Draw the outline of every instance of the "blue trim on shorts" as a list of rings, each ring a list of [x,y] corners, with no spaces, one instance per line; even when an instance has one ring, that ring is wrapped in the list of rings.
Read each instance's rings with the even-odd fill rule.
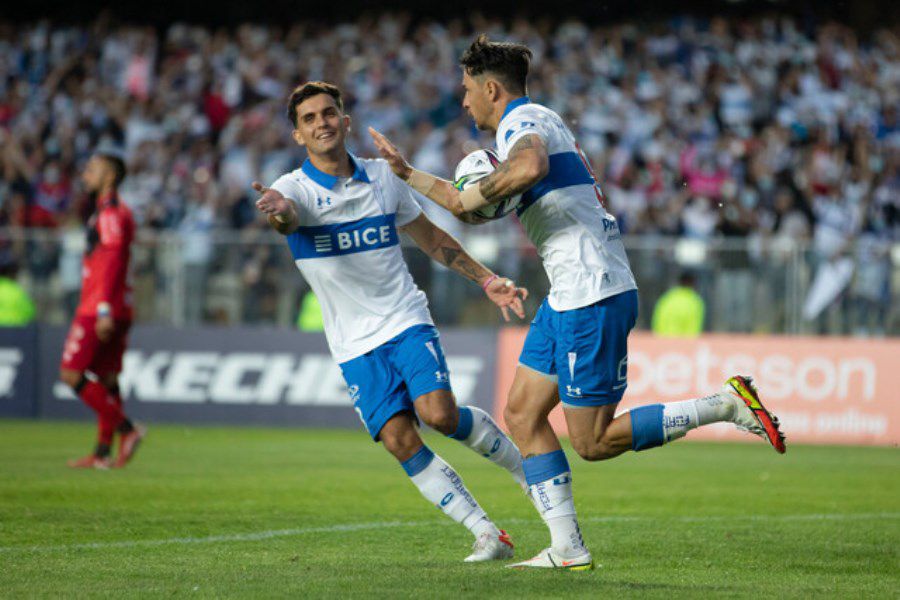
[[[409,477],[413,477],[417,475],[430,465],[434,458],[434,453],[427,446],[423,445],[412,457],[401,463],[401,465]]]
[[[560,449],[556,451],[540,455],[523,458],[522,465],[526,477],[526,481],[529,486],[551,479],[570,470],[564,451]]]

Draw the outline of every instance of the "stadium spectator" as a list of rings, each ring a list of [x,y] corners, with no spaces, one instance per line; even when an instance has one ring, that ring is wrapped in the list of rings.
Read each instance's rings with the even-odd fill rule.
[[[848,26],[830,21],[814,25],[779,16],[727,20],[680,17],[649,28],[629,22],[591,27],[581,22],[536,23],[517,18],[508,24],[479,17],[448,22],[414,21],[406,15],[385,14],[318,29],[302,23],[283,28],[246,24],[230,32],[177,23],[159,31],[100,20],[89,26],[0,26],[0,210],[11,225],[57,228],[81,194],[74,176],[98,143],[124,143],[131,175],[121,191],[141,228],[182,231],[196,218],[194,203],[201,197],[211,214],[206,231],[259,229],[245,182],[255,179],[267,181],[304,159],[284,130],[281,108],[287,89],[302,80],[329,78],[348,90],[347,108],[357,124],[347,143],[363,156],[374,152],[361,125],[372,125],[410,152],[416,165],[447,178],[464,153],[489,142],[477,133],[459,106],[459,69],[454,58],[475,29],[527,42],[536,51],[530,83],[530,97],[563,115],[597,171],[611,206],[629,237],[685,235],[707,244],[729,237],[788,242],[797,229],[814,231],[818,253],[836,214],[853,212],[861,198],[900,196],[894,164],[900,148],[900,40],[894,30],[882,29],[863,39]],[[56,255],[46,249],[27,258],[20,247],[18,258],[39,279],[55,266]],[[738,284],[714,283],[735,293],[723,306],[731,306],[755,267],[743,261],[728,267]],[[518,224],[510,218],[470,232],[497,239],[518,237]],[[779,218],[776,194],[786,188],[793,195],[792,207]],[[863,222],[840,234],[849,247],[859,238]],[[462,311],[450,310],[436,305],[436,313],[455,319]],[[885,234],[895,244],[899,233],[892,225]],[[768,251],[760,251],[754,260],[767,260]]]
[[[16,279],[17,265],[7,256],[3,256],[0,260],[0,327],[24,326],[30,323],[35,319],[36,313],[35,305],[29,296]]]
[[[317,297],[310,289],[303,297],[297,320],[297,326],[301,331],[310,332],[320,332],[324,331],[324,322],[322,314],[321,306]]]
[[[705,307],[705,302],[696,290],[696,280],[693,274],[686,272],[679,276],[678,284],[663,294],[659,299],[653,311],[652,322],[652,330],[655,335],[663,337],[697,337],[702,333],[704,325]]]

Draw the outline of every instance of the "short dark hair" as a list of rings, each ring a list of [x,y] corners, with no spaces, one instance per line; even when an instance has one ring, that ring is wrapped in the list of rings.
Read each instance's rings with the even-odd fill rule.
[[[319,94],[327,94],[334,98],[339,110],[343,112],[344,108],[341,90],[333,84],[321,81],[312,81],[297,86],[293,91],[289,99],[288,105],[287,116],[296,129],[298,124],[296,110],[297,106],[307,99]]]
[[[470,46],[461,57],[460,64],[468,75],[475,77],[484,73],[489,73],[495,76],[509,92],[523,94],[527,92],[526,81],[533,52],[526,45],[508,42],[491,42],[486,34],[481,34]]]
[[[114,154],[98,153],[97,155],[105,161],[114,170],[114,185],[117,189],[124,180],[127,174],[126,166],[124,161],[121,157]]]
[[[691,271],[687,270],[680,273],[678,280],[678,285],[685,287],[696,287],[697,281],[696,275]]]

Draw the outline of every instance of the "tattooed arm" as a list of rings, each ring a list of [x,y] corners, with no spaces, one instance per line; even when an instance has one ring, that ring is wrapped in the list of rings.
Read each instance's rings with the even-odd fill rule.
[[[549,170],[549,159],[545,142],[538,135],[529,134],[517,141],[511,149],[507,160],[500,164],[494,172],[480,181],[478,189],[483,198],[479,204],[483,206],[514,196],[525,191],[546,176]],[[402,154],[385,136],[369,127],[369,131],[380,154],[388,163],[395,174],[412,187],[459,218],[473,210],[479,206],[465,206],[460,198],[461,192],[455,188],[451,182],[413,169]],[[469,188],[467,194],[473,189]]]
[[[509,151],[507,160],[501,163],[492,174],[479,181],[480,192],[490,204],[519,194],[529,189],[535,184],[546,176],[549,171],[549,159],[546,144],[540,136],[533,134],[529,134],[518,140]]]
[[[527,297],[527,289],[517,288],[511,280],[499,277],[467,253],[455,238],[432,223],[424,214],[420,214],[416,219],[401,228],[421,249],[433,259],[481,286],[489,298],[500,308],[504,318],[508,321],[508,310],[512,310],[519,318],[524,318],[523,300]]]
[[[494,274],[466,252],[455,238],[435,225],[424,214],[420,214],[415,220],[400,228],[410,236],[419,248],[433,259],[444,265],[477,284],[481,285]]]

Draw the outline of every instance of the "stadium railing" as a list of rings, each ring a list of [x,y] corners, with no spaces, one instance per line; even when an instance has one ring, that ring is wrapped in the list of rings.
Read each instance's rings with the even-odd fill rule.
[[[851,248],[844,261],[851,274],[839,293],[814,281],[825,263],[809,242],[755,237],[698,239],[626,235],[625,244],[640,288],[641,312],[638,327],[648,329],[655,301],[687,271],[693,274],[706,305],[705,331],[717,332],[751,332],[789,334],[900,335],[900,306],[892,301],[891,289],[900,289],[900,243],[879,254],[859,244]],[[257,230],[204,232],[141,231],[133,248],[131,275],[137,321],[169,324],[263,324],[294,328],[302,298],[309,289],[296,269],[282,238],[272,232]],[[0,228],[0,243],[18,267],[18,279],[36,302],[41,322],[66,323],[77,302],[80,283],[80,262],[84,235],[80,229],[54,230]],[[407,244],[403,248],[415,280],[427,293],[438,325],[498,326],[501,320],[476,286],[469,285]],[[462,233],[463,243],[482,262],[530,289],[530,315],[548,291],[547,277],[532,246],[522,238],[469,231]],[[814,320],[804,317],[804,305],[816,294],[822,294],[827,307]]]

